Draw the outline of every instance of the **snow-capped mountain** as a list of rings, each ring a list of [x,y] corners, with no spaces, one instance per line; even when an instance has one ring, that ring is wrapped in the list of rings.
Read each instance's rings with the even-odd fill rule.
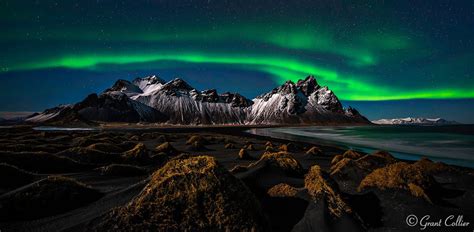
[[[219,95],[215,89],[199,91],[192,87],[182,79],[176,78],[152,90],[130,97],[135,100],[151,107],[161,112],[169,117],[167,123],[176,124],[245,124],[247,108],[253,103],[238,93],[225,93]]]
[[[350,108],[345,111],[337,97],[328,87],[323,87],[319,86],[316,80],[313,76],[309,76],[304,80],[299,80],[296,84],[290,81],[285,82],[282,86],[274,89],[270,92],[259,96],[252,100],[254,103],[250,110],[247,120],[249,124],[300,124],[323,123],[355,123],[359,122],[363,123],[369,121],[352,108]]]
[[[142,78],[137,78],[131,82],[126,80],[118,80],[112,87],[107,89],[101,94],[91,94],[82,101],[76,104],[56,107],[30,117],[25,121],[32,122],[48,122],[76,116],[82,119],[92,121],[119,122],[150,122],[172,124],[305,124],[352,123],[371,123],[354,108],[344,109],[335,94],[326,87],[320,87],[313,75],[294,83],[289,81],[267,93],[250,100],[239,94],[226,92],[219,95],[215,89],[200,91],[191,86],[183,80],[178,78],[166,82],[156,76],[150,76]]]
[[[375,124],[390,125],[443,125],[456,124],[460,124],[460,123],[453,121],[449,121],[441,118],[437,118],[429,119],[431,118],[412,117],[409,117],[405,118],[385,119],[381,119],[373,121],[371,121]]]

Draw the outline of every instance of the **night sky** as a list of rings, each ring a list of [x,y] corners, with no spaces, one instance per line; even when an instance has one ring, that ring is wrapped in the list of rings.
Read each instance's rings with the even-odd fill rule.
[[[474,1],[450,0],[412,1],[348,1],[332,0],[318,1],[216,0],[198,1],[184,0],[162,1],[50,0],[0,0],[0,111],[39,111],[59,104],[76,102],[93,92],[99,92],[112,85],[116,79],[130,79],[155,73],[166,80],[180,76],[199,89],[215,88],[219,91],[237,91],[251,98],[271,89],[287,80],[295,81],[310,74],[315,75],[321,85],[328,85],[345,104],[354,106],[371,119],[411,116],[440,117],[474,124]]]

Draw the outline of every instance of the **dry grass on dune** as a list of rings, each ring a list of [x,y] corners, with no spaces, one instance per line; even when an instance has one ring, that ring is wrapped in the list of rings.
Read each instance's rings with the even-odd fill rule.
[[[363,156],[356,152],[352,150],[348,150],[342,155],[338,155],[333,158],[331,162],[331,175],[336,175],[344,173],[351,172],[365,173],[365,175],[380,167],[384,167],[395,162],[395,160],[391,154],[387,152],[378,151],[372,154]]]
[[[308,173],[305,177],[305,187],[308,191],[313,200],[318,201],[326,201],[330,214],[336,217],[340,217],[344,214],[348,214],[353,213],[351,209],[342,199],[340,195],[337,191],[337,186],[333,183],[329,182],[323,177],[324,175],[321,169],[318,165],[313,165]]]
[[[320,166],[314,164],[306,175],[304,180],[305,188],[309,196],[309,204],[302,219],[293,227],[293,231],[312,231],[316,230],[327,231],[367,231],[362,220],[349,204],[345,202],[340,192],[339,191],[337,183],[334,182],[329,175],[321,170]]]
[[[197,142],[203,145],[206,145],[210,143],[202,136],[200,135],[192,135],[192,137],[191,135],[187,141],[186,140],[186,145],[192,145]]]
[[[235,149],[236,147],[234,143],[228,143],[226,144],[225,144],[224,148],[227,149]]]
[[[318,147],[314,146],[310,148],[305,152],[306,155],[315,156],[319,156],[323,154],[323,151]]]
[[[158,153],[162,152],[168,155],[172,155],[171,156],[179,154],[179,151],[172,146],[170,142],[164,142],[156,147],[155,149]]]
[[[267,164],[268,166],[277,168],[277,169],[281,170],[287,174],[293,176],[300,176],[304,174],[304,171],[301,165],[290,153],[281,151],[279,152],[270,153],[268,152],[264,153],[259,160],[255,163],[249,165],[249,168],[263,162]]]
[[[285,183],[280,183],[270,188],[267,192],[268,195],[272,197],[296,197],[299,191],[298,189]]]
[[[377,150],[379,151],[376,151],[370,154],[372,156],[379,157],[383,159],[387,160],[387,161],[392,163],[396,161],[394,157],[389,152],[385,151]]]
[[[187,157],[171,160],[164,166],[153,174],[150,181],[140,194],[125,206],[114,209],[98,222],[94,229],[101,230],[128,231],[263,231],[268,230],[268,225],[259,203],[247,187],[224,168],[218,164],[214,158],[207,156]]]
[[[110,138],[93,138],[95,137],[88,135],[90,136],[85,136],[77,137],[73,139],[72,146],[77,147],[85,147],[98,143],[105,143],[112,144],[116,143]]]
[[[443,163],[439,162],[434,162],[427,158],[424,157],[422,158],[413,164],[413,165],[422,170],[426,173],[431,174],[437,174],[447,172],[455,172],[457,171],[453,168]]]
[[[286,143],[288,144],[284,144],[280,145],[279,149],[280,151],[289,152],[297,152],[298,150],[297,146],[295,144],[291,143]]]
[[[249,145],[244,145],[243,149],[251,151],[256,151],[257,150],[255,146],[253,145],[255,144],[247,144]]]
[[[356,161],[359,165],[361,167],[370,171],[372,171],[378,168],[384,167],[391,164],[395,163],[396,161],[389,153],[385,153],[391,156],[381,156],[375,155],[369,154],[371,155],[366,155],[356,160]]]
[[[101,193],[73,179],[59,176],[51,176],[14,191],[7,193],[0,198],[0,220],[24,220],[44,217],[60,213],[85,205],[102,197]]]
[[[138,143],[135,147],[123,153],[122,157],[126,162],[139,163],[146,163],[150,161],[150,152],[143,143]]]
[[[268,147],[274,147],[274,144],[270,141],[266,141],[264,145],[266,147],[270,146]]]
[[[331,165],[333,165],[337,163],[343,159],[343,156],[339,154],[340,155],[336,155],[332,158],[331,163]]]
[[[382,168],[376,169],[362,180],[358,188],[358,191],[362,191],[371,188],[376,188],[382,190],[393,189],[408,190],[413,196],[422,197],[431,202],[427,192],[429,192],[436,184],[435,180],[421,169],[415,165],[402,162],[398,162]]]
[[[238,159],[243,160],[253,160],[254,158],[250,156],[247,150],[243,148],[241,149],[240,150],[238,154]]]
[[[347,151],[343,153],[342,157],[344,158],[355,159],[361,158],[362,156],[361,154],[353,150],[347,150]]]

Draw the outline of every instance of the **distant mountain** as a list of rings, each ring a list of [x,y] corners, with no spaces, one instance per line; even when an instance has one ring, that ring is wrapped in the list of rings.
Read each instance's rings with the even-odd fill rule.
[[[454,121],[450,121],[440,118],[433,118],[435,119],[416,117],[409,117],[405,118],[386,119],[382,119],[376,120],[371,122],[375,124],[390,125],[444,125],[457,124],[461,124],[459,123]]]
[[[259,124],[363,124],[371,123],[356,110],[350,107],[345,110],[337,97],[328,87],[323,87],[319,85],[314,77],[310,76],[296,83],[289,81],[267,93],[260,95],[251,101],[238,93],[231,93],[227,92],[220,94],[214,89],[199,91],[181,79],[177,78],[167,82],[156,76],[149,76],[144,78],[138,78],[132,81],[120,80],[100,94],[91,94],[82,101],[73,105],[58,106],[30,117],[25,121],[35,123],[68,122],[68,120],[90,122],[142,122],[191,125],[224,124],[239,125],[248,124],[252,125]]]

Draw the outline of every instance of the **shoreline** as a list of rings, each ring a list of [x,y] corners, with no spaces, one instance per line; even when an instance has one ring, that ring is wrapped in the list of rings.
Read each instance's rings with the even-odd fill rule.
[[[83,132],[101,131],[108,132],[124,132],[131,131],[144,133],[148,132],[169,133],[179,133],[183,134],[190,133],[214,133],[226,135],[238,136],[256,139],[272,141],[283,143],[294,143],[304,147],[316,146],[321,148],[325,153],[329,153],[333,157],[338,154],[342,154],[346,151],[351,149],[349,144],[340,144],[336,141],[314,142],[298,141],[288,138],[281,138],[263,135],[259,135],[245,131],[253,129],[272,128],[298,128],[312,126],[317,126],[326,127],[325,125],[157,125],[151,126],[147,124],[140,125],[125,123],[113,124],[108,123],[94,127],[76,127],[80,130],[55,130],[54,128],[71,128],[76,129],[71,127],[55,126],[43,126],[53,128],[44,130],[45,131]],[[413,163],[422,158],[437,159],[444,163],[441,157],[426,155],[417,155],[409,153],[397,152],[393,153],[415,157],[411,159],[396,158],[397,160],[409,163]],[[376,151],[385,149],[376,149],[369,147],[365,147],[361,145],[355,145],[357,152],[364,154],[370,154],[369,150]],[[30,128],[34,130],[35,126],[28,124],[16,125],[11,127],[1,128],[0,129],[23,128]],[[389,125],[379,125],[375,124],[369,125],[357,125],[351,124],[349,125],[336,125],[343,127],[353,127],[376,126],[385,127]],[[474,170],[474,167],[466,166],[462,166],[454,164],[447,164],[451,166],[467,170]],[[415,125],[400,125],[395,127],[412,127]],[[448,127],[454,125],[444,125],[442,126],[428,126],[431,127]],[[335,127],[328,124],[328,127]],[[87,130],[92,128],[95,130]]]

